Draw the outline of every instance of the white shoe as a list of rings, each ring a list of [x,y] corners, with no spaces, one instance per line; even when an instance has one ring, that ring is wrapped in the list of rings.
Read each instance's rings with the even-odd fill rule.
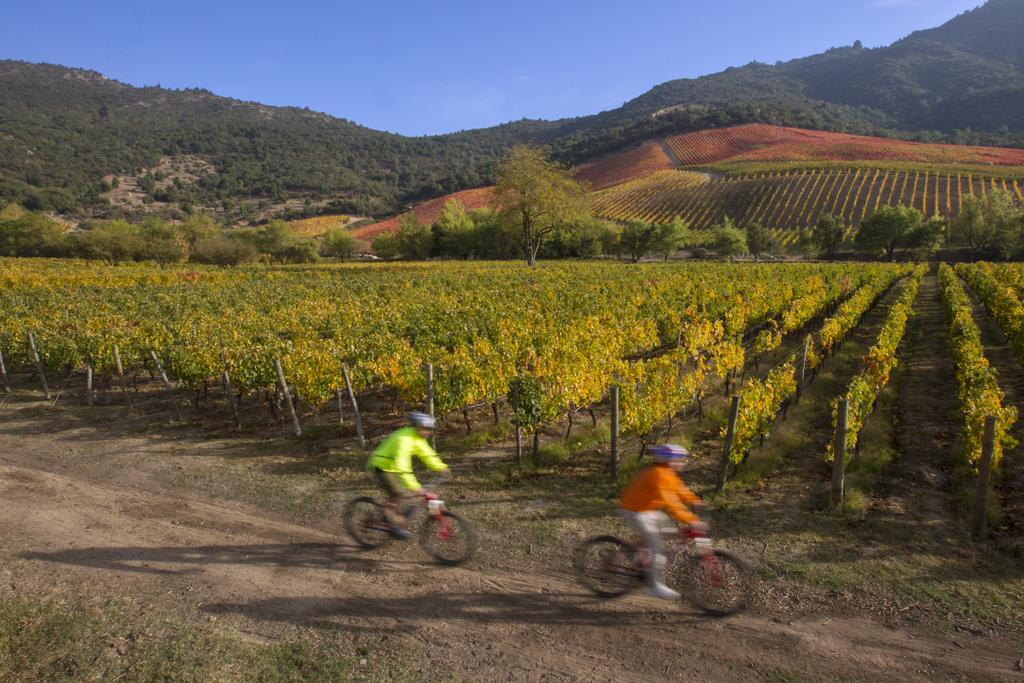
[[[648,587],[649,594],[655,597],[668,600],[675,600],[681,598],[680,594],[661,582],[656,582]]]

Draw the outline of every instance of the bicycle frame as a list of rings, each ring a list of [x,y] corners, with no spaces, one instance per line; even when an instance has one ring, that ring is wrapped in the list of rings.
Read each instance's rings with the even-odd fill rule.
[[[701,559],[707,577],[712,586],[717,587],[724,585],[720,562],[711,549],[711,542],[709,537],[706,533],[687,528],[683,533],[669,536],[682,541],[666,549],[665,556],[669,563],[689,546],[696,546],[697,552]],[[638,538],[633,544],[635,561],[636,565],[641,571],[641,578],[645,577],[651,566],[653,554],[649,548],[644,544],[642,539]]]
[[[449,541],[454,530],[450,518],[445,515],[446,509],[444,501],[431,491],[425,491],[424,496],[428,512],[436,522],[437,528],[437,538],[441,541]]]

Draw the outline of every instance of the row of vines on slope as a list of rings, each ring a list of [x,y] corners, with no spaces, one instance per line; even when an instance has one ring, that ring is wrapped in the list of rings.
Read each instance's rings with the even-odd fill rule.
[[[892,371],[897,365],[896,352],[904,336],[908,320],[912,313],[922,277],[927,270],[927,266],[918,266],[907,280],[894,303],[888,311],[875,343],[864,356],[864,368],[851,381],[843,397],[848,401],[848,414],[845,438],[847,451],[852,451],[857,447],[860,431],[873,409],[878,396],[888,383]],[[832,416],[833,431],[837,428],[838,405],[837,400],[833,405]],[[828,447],[826,460],[832,461],[834,454],[834,441]]]
[[[978,264],[961,264],[956,267],[956,271],[971,287],[1010,343],[1018,361],[1024,365],[1024,307],[1017,292],[997,276],[992,264],[980,263]]]
[[[840,305],[834,314],[825,320],[817,334],[809,336],[804,347],[792,353],[763,377],[749,382],[739,392],[740,408],[737,418],[730,457],[735,464],[743,461],[756,441],[768,436],[773,422],[785,402],[797,391],[800,365],[805,362],[805,370],[814,371],[852,329],[856,327],[864,315],[896,280],[910,272],[910,266],[879,270]],[[723,437],[726,429],[723,425]]]
[[[943,263],[939,268],[939,276],[943,289],[943,297],[951,319],[949,335],[955,363],[959,397],[965,420],[965,439],[967,456],[972,463],[978,463],[982,453],[985,419],[989,416],[996,417],[996,437],[992,464],[999,464],[1004,448],[1012,446],[1009,430],[1018,417],[1016,407],[1003,405],[1003,394],[998,384],[997,374],[985,357],[979,329],[972,315],[971,301],[954,269]]]
[[[695,329],[696,336],[670,353],[651,359],[631,363],[625,375],[620,378],[624,397],[622,425],[625,431],[643,438],[650,434],[657,425],[677,414],[702,397],[705,380],[712,374],[722,377],[729,373],[738,373],[742,368],[747,355],[735,324],[731,335],[727,335],[724,326],[707,321],[705,325]],[[750,344],[753,354],[759,355],[778,347],[785,336],[800,329],[856,287],[857,283],[850,279],[830,281],[819,276],[813,276],[804,283],[802,296],[794,287],[780,284],[777,295],[788,303],[782,314],[767,321]],[[870,268],[861,273],[869,278]]]

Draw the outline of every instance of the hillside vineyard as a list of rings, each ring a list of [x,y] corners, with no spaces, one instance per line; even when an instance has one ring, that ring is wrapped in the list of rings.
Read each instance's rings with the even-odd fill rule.
[[[681,218],[697,229],[709,229],[727,215],[740,225],[756,222],[785,234],[786,241],[795,240],[799,229],[811,227],[822,214],[839,215],[849,227],[856,226],[880,206],[904,204],[915,207],[925,215],[956,216],[966,196],[984,196],[996,189],[1005,190],[1022,202],[1024,198],[1021,176],[980,171],[935,171],[921,165],[879,166],[850,164],[832,167],[770,170],[715,176],[687,171],[664,171],[602,192],[594,198],[594,211],[599,216],[615,220],[637,219],[659,223]]]
[[[620,222],[635,220],[662,224],[679,218],[697,230],[708,230],[728,217],[741,226],[756,222],[773,231],[783,245],[791,244],[824,213],[838,215],[847,227],[847,238],[852,237],[858,225],[881,206],[902,204],[915,207],[926,216],[957,216],[966,196],[985,197],[994,190],[1002,190],[1024,204],[1024,149],[922,143],[760,124],[752,124],[699,131],[648,143],[573,170],[576,177],[590,187],[592,211],[597,217]],[[421,223],[435,221],[446,201],[457,200],[468,209],[486,206],[492,199],[491,187],[434,198],[411,209]],[[353,234],[366,239],[397,229],[397,217],[358,228]]]

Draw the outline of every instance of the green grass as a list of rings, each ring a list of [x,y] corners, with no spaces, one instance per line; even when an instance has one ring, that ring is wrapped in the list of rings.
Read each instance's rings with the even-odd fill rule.
[[[843,513],[850,518],[863,519],[870,507],[872,494],[879,478],[896,459],[898,455],[892,447],[892,435],[894,427],[895,393],[893,388],[897,379],[894,373],[887,387],[879,396],[875,412],[866,420],[859,436],[859,450],[849,462],[846,474]]]
[[[477,426],[468,434],[462,431],[443,435],[439,437],[437,444],[439,451],[460,453],[480,449],[494,443],[509,439],[512,435],[513,428],[508,420],[501,420],[498,424],[488,421],[483,427]]]
[[[321,681],[350,680],[371,674],[356,656],[340,656],[318,641],[316,645],[293,642],[260,642],[242,638],[225,627],[195,626],[156,618],[152,613],[126,601],[113,601],[100,605],[79,605],[63,599],[34,600],[19,598],[0,600],[0,681],[68,681],[91,680],[149,681]],[[389,671],[385,677],[402,676],[402,671]]]

